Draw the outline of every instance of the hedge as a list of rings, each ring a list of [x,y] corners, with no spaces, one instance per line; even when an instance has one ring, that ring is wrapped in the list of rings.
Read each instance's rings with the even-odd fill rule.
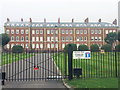
[[[99,50],[99,46],[96,44],[92,44],[90,47],[91,51],[94,52],[98,52]]]
[[[79,45],[78,50],[81,51],[88,51],[89,49],[87,45]]]
[[[112,51],[112,49],[111,45],[107,44],[104,45],[100,48],[106,52],[108,52]]]
[[[23,47],[19,45],[15,45],[14,47],[13,45],[12,52],[15,53],[20,53],[24,52],[24,48]]]

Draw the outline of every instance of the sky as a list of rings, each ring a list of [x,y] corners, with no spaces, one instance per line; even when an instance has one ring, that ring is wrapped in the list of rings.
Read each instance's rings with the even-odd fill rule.
[[[98,19],[101,18],[103,22],[105,22],[112,23],[115,18],[118,19],[118,1],[120,1],[120,0],[0,0],[0,33],[3,33],[4,31],[4,24],[7,20],[5,19],[9,18],[11,22],[12,21],[17,21],[19,22],[22,17],[24,21],[29,21],[29,18],[32,18],[32,21],[35,22],[43,22],[45,17],[47,22],[57,22],[59,17],[61,22],[71,22],[72,20],[72,18],[74,18],[74,22],[83,22],[87,17],[89,18],[89,22],[98,22]]]

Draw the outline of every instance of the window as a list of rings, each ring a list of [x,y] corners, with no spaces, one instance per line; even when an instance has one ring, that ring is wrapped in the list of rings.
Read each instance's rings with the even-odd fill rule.
[[[16,30],[16,34],[19,34],[19,30]]]
[[[76,34],[79,34],[79,30],[76,30]]]
[[[68,34],[68,30],[66,30],[66,34]]]
[[[17,41],[19,41],[19,37],[17,35],[16,40]]]
[[[54,41],[54,37],[51,37],[51,41]]]
[[[9,30],[6,30],[6,33],[9,34]]]
[[[63,29],[62,32],[63,35],[65,33]]]
[[[28,41],[28,36],[26,36],[26,41]]]
[[[15,44],[11,44],[11,49],[14,45]]]
[[[51,44],[51,48],[54,48],[54,44]]]
[[[54,33],[52,29],[51,32],[52,35]]]
[[[113,30],[108,31],[111,33],[112,31]]]
[[[12,36],[11,39],[11,41],[14,41],[14,36]]]
[[[101,48],[101,44],[99,44],[99,48]]]
[[[79,46],[79,44],[77,44],[77,49]]]
[[[101,34],[101,30],[99,30],[99,34]]]
[[[36,34],[39,34],[39,30],[36,30]]]
[[[35,41],[35,37],[32,37],[32,41]]]
[[[21,45],[24,49],[24,44],[22,44]]]
[[[91,30],[91,34],[94,34],[94,30]]]
[[[72,41],[72,37],[70,37],[70,41]]]
[[[32,44],[32,48],[35,48],[35,44]]]
[[[116,32],[116,30],[113,30],[113,32]]]
[[[51,44],[51,48],[54,48],[54,44]]]
[[[87,45],[86,42],[85,45]]]
[[[87,34],[87,30],[84,30],[84,34]]]
[[[22,41],[24,41],[24,37],[22,35],[21,40]]]
[[[50,30],[47,30],[47,34],[50,34]]]
[[[81,37],[81,41],[83,41],[83,37]]]
[[[11,30],[11,34],[14,34],[14,30]]]
[[[55,34],[58,34],[58,30],[55,30]]]
[[[39,48],[39,44],[36,44],[36,48]]]
[[[70,30],[70,34],[72,34],[72,30]]]
[[[50,44],[47,44],[47,48],[50,48]]]
[[[58,48],[58,44],[55,44],[55,48]]]
[[[79,37],[76,37],[77,41],[79,41]]]
[[[28,30],[26,30],[26,34],[28,34]]]
[[[32,34],[35,34],[35,30],[32,30]]]
[[[68,37],[66,37],[66,41],[68,41]]]
[[[28,46],[30,45],[26,44],[26,48],[30,47]]]
[[[87,37],[84,37],[84,40],[87,41]]]
[[[39,37],[36,37],[36,41],[39,41]]]
[[[40,34],[43,34],[43,30],[40,30]]]
[[[108,34],[108,30],[106,30],[106,34]]]
[[[101,37],[99,37],[99,41],[101,41]]]
[[[66,47],[65,46],[65,44],[62,44],[62,48]]]
[[[62,41],[66,40],[64,39],[66,38],[62,37]]]
[[[94,37],[91,37],[91,41],[94,41]]]
[[[95,34],[97,34],[97,30],[95,30]]]
[[[55,41],[58,41],[58,37],[55,37]]]
[[[50,41],[50,37],[47,37],[47,41]]]
[[[40,48],[43,48],[43,44],[40,44]]]
[[[83,34],[83,30],[80,30],[80,33]]]
[[[95,37],[95,41],[97,41],[97,37]]]
[[[7,44],[7,48],[9,48],[9,44]]]
[[[43,37],[40,37],[40,41],[43,41]]]
[[[24,34],[24,30],[21,30],[21,34]]]

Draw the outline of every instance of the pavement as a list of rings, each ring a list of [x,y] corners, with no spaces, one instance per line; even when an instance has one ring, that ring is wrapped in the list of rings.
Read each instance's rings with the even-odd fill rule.
[[[53,89],[57,88],[66,89],[66,88],[63,84],[63,82],[58,79],[56,80],[57,79],[52,80],[54,79],[47,79],[47,77],[57,76],[61,76],[60,73],[60,72],[57,67],[53,59],[52,57],[51,59],[51,55],[50,53],[48,54],[43,53],[41,54],[34,54],[36,55],[23,60],[14,62],[15,63],[8,64],[2,67],[2,72],[6,72],[6,76],[7,80],[5,81],[5,85],[1,88],[3,88],[2,90],[12,89],[19,88],[23,90],[24,87],[25,89],[26,90],[28,87],[31,90],[30,88],[42,88],[40,89],[44,88],[45,90],[45,88],[49,89],[50,88],[55,88]],[[39,70],[34,70],[35,67],[39,68],[37,69]]]

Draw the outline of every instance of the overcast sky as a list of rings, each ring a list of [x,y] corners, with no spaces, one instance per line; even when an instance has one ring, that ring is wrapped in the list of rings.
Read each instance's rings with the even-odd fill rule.
[[[90,22],[97,22],[99,18],[101,18],[103,22],[107,22],[112,23],[115,18],[118,18],[118,1],[120,1],[120,0],[0,0],[0,28],[1,32],[5,31],[3,30],[4,28],[3,27],[7,17],[11,20],[9,21],[20,21],[20,20],[22,17],[24,21],[29,21],[30,16],[31,17],[33,22],[43,22],[44,18],[46,18],[46,21],[49,22],[57,22],[59,17],[60,17],[61,22],[71,22],[72,18],[74,18],[74,21],[77,22],[83,22],[85,18],[89,17]]]

